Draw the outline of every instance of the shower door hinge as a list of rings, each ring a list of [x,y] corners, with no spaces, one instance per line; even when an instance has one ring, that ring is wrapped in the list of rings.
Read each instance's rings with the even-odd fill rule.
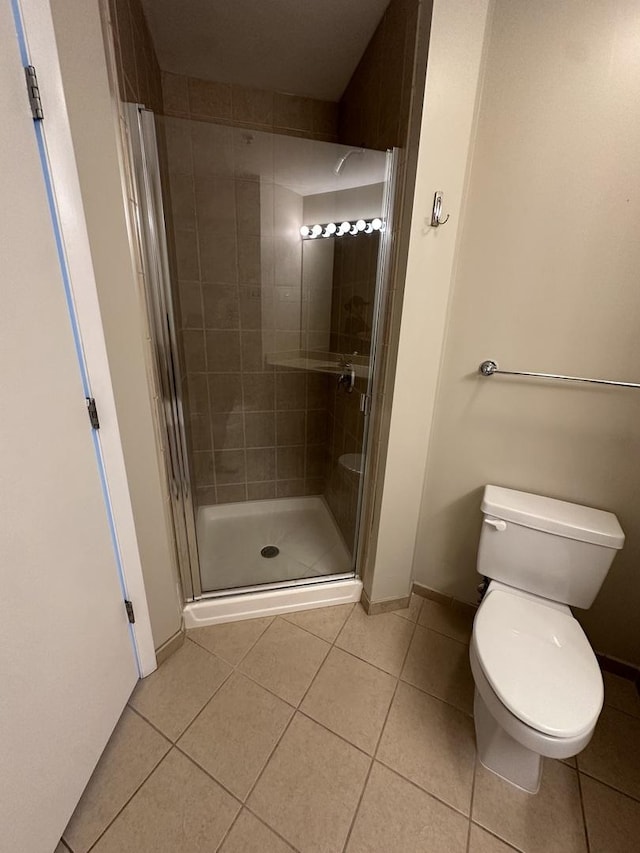
[[[25,67],[25,71],[29,100],[33,119],[38,121],[43,120],[44,117],[35,66],[29,65]]]
[[[100,424],[95,399],[92,397],[87,397],[86,400],[87,406],[91,427],[96,430],[100,429]]]
[[[125,600],[124,602],[127,615],[129,623],[135,623],[135,617],[133,605],[130,600]]]

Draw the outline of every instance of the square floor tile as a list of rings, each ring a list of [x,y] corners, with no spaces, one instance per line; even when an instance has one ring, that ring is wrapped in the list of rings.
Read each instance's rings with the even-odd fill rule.
[[[301,706],[301,710],[336,733],[370,754],[374,752],[395,689],[396,679],[363,661],[341,650],[334,647],[325,660]]]
[[[338,853],[342,849],[363,788],[370,761],[363,753],[301,714],[296,714],[249,798],[249,808],[302,853]]]
[[[529,794],[508,783],[477,763],[472,813],[473,820],[515,847],[528,853],[586,853],[587,849],[578,782],[576,771],[560,762],[547,762],[544,766],[540,791],[535,795]]]
[[[374,665],[393,675],[399,675],[415,626],[408,620],[390,613],[368,616],[360,605],[356,605],[336,641],[337,646]]]
[[[640,720],[613,708],[605,706],[599,719],[592,739],[584,751],[577,756],[579,770],[640,800]]]
[[[328,643],[278,617],[269,627],[240,664],[239,669],[265,687],[291,704],[296,705],[300,702],[330,648]]]
[[[292,613],[282,614],[284,619],[312,633],[328,642],[333,643],[354,607],[352,603],[327,607]]]
[[[475,824],[471,824],[468,853],[513,853],[514,848]]]
[[[446,636],[417,625],[401,677],[404,680],[470,714],[472,714],[474,685],[469,662],[467,646]]]
[[[410,597],[409,607],[392,611],[396,615],[405,618],[413,622],[417,622],[425,599],[413,592]]]
[[[418,619],[418,624],[465,643],[470,641],[475,612],[473,608],[457,602],[453,602],[446,605],[426,598]]]
[[[86,853],[121,810],[171,747],[170,743],[135,712],[126,707],[100,759],[65,831],[63,837],[75,853]]]
[[[640,803],[588,777],[581,776],[582,793],[589,844],[591,853],[636,853],[640,847]]]
[[[94,847],[95,853],[209,853],[217,848],[238,813],[240,804],[186,757],[173,748],[167,756],[144,784]]]
[[[233,666],[237,665],[258,639],[272,621],[271,617],[225,623],[189,630],[188,637],[204,648],[220,657]]]
[[[203,768],[235,795],[242,799],[246,797],[293,713],[293,708],[251,680],[236,672],[224,684],[180,739],[179,746]]]
[[[130,699],[130,704],[173,741],[177,739],[232,670],[227,664],[187,639],[183,645],[152,674],[139,682]]]
[[[247,810],[243,809],[220,849],[220,853],[292,853],[293,848],[273,832],[263,823]]]
[[[608,672],[603,672],[604,685],[605,689],[605,704],[630,714],[636,717],[640,717],[640,696],[637,688],[633,681],[613,674]]]
[[[456,812],[420,790],[388,769],[375,762],[371,772],[346,850],[351,853],[427,853],[465,853],[467,840],[468,820]]]
[[[470,811],[475,759],[475,746],[473,720],[463,712],[406,684],[401,682],[394,698],[377,754],[379,760],[408,779],[466,814]]]

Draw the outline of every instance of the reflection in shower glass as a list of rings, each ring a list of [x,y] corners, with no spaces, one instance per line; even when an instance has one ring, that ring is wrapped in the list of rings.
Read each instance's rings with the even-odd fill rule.
[[[341,223],[382,217],[386,153],[178,118],[159,118],[166,142],[169,182],[165,195],[174,294],[179,318],[179,359],[194,498],[202,591],[212,591],[352,573],[365,424],[361,395],[367,391],[381,231],[370,229],[338,236],[303,239],[300,229],[309,224]]]

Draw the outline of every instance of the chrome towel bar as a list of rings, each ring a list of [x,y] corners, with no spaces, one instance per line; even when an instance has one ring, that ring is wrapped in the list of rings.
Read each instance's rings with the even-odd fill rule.
[[[526,376],[545,379],[596,384],[600,385],[615,386],[630,388],[640,388],[640,383],[636,383],[599,379],[534,372],[516,371],[500,369],[495,361],[491,360],[484,360],[479,367],[479,373],[484,376],[489,377],[495,374],[499,374],[519,376]]]

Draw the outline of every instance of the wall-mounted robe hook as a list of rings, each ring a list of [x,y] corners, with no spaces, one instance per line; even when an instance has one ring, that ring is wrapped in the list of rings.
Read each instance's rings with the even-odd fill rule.
[[[442,219],[443,191],[436,191],[434,195],[432,212],[431,223],[431,227],[437,227],[446,223],[449,219],[449,214],[446,215],[446,218]]]

